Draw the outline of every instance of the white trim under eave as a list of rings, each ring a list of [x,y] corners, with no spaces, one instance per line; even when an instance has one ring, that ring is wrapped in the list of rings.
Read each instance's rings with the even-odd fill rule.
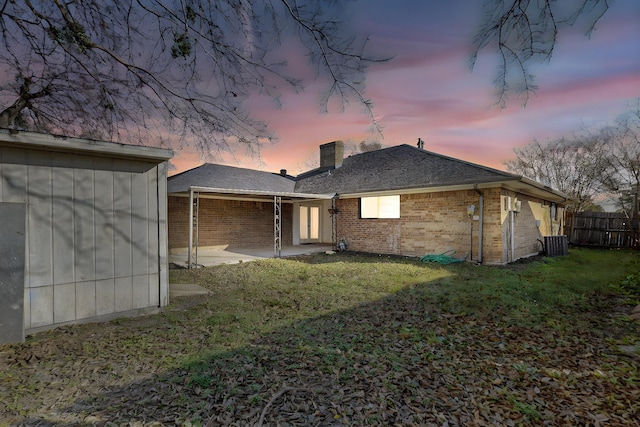
[[[260,202],[273,203],[273,196],[269,197],[246,197],[241,195],[223,194],[203,193],[199,193],[199,199],[220,200],[247,201],[252,202]],[[168,193],[168,197],[189,198],[189,192],[181,192],[179,193]],[[284,199],[286,200],[282,200],[282,204],[291,204],[295,201]],[[306,199],[301,199],[301,201],[308,200]]]
[[[465,184],[463,185],[437,186],[438,187],[423,187],[404,189],[388,190],[351,193],[342,193],[338,195],[340,199],[345,199],[375,196],[396,195],[428,193],[451,191],[474,190],[474,184]],[[490,182],[490,185],[486,185],[479,184],[476,188],[494,188],[500,186]]]
[[[484,183],[477,183],[456,185],[412,188],[366,192],[348,193],[338,194],[339,198],[346,199],[374,196],[397,195],[428,193],[482,189],[500,188],[520,192],[560,203],[564,203],[568,200],[568,196],[525,178],[521,180],[510,180],[496,181]]]
[[[17,131],[0,129],[0,145],[13,146],[25,149],[35,149],[98,156],[103,156],[122,159],[132,159],[159,163],[170,160],[173,156],[174,151],[155,147],[133,145],[75,137],[71,137],[27,131]]]
[[[306,193],[284,192],[257,190],[230,189],[206,187],[195,186],[189,186],[191,191],[202,193],[210,193],[236,195],[250,195],[270,197],[277,196],[295,199],[326,200],[331,200],[336,194],[318,194]]]

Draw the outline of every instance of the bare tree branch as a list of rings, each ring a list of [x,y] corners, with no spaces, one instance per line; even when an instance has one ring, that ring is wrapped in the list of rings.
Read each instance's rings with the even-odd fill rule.
[[[495,80],[496,91],[496,104],[504,108],[512,92],[521,100],[524,107],[527,103],[530,97],[537,89],[534,76],[529,70],[532,64],[550,61],[562,29],[576,24],[581,17],[587,21],[585,34],[590,35],[594,30],[596,25],[609,9],[609,0],[570,0],[561,2],[550,0],[487,0],[485,4],[486,19],[477,32],[474,41],[474,51],[470,59],[471,69],[475,66],[480,52],[493,46],[497,52],[499,59],[498,69]]]
[[[308,77],[287,66],[278,47],[282,37],[293,35],[291,28],[297,29],[303,47],[312,62],[319,66],[317,76],[328,76],[328,93],[319,108],[324,109],[329,97],[337,95],[343,103],[353,99],[360,103],[375,124],[371,103],[364,95],[364,73],[368,65],[378,60],[364,54],[364,43],[357,44],[339,17],[345,0],[328,3],[321,0],[292,4],[287,0],[273,0],[257,3],[246,0],[123,0],[77,0],[42,2],[18,0],[0,4],[0,69],[12,79],[0,83],[0,126],[42,130],[70,135],[88,135],[131,143],[173,140],[179,147],[189,143],[205,155],[239,143],[251,151],[257,151],[261,143],[274,138],[265,123],[253,118],[243,104],[254,93],[265,93],[277,101],[283,90],[299,90]]]

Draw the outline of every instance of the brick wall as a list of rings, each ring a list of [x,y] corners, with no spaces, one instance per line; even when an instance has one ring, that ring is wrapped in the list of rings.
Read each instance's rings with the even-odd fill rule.
[[[483,262],[489,264],[500,264],[504,263],[503,256],[502,215],[501,206],[501,189],[483,189],[484,198],[483,253]]]
[[[466,208],[473,203],[479,216],[480,196],[473,190],[401,195],[400,219],[359,219],[359,199],[337,199],[337,240],[346,239],[349,250],[366,252],[418,256],[455,251],[454,257],[478,260],[479,220],[470,221]],[[538,239],[542,240],[542,235],[556,234],[549,225],[549,204],[535,198],[496,188],[484,189],[483,262],[489,264],[502,264],[524,257],[537,254],[541,247]],[[237,201],[209,199],[200,199],[199,246],[268,246],[273,244],[273,204],[269,202]],[[184,248],[188,247],[188,197],[169,197],[169,249]],[[292,244],[292,233],[293,213],[291,204],[283,203],[282,245]],[[504,205],[505,197],[517,197],[521,202],[521,211],[514,214],[515,246],[511,251],[511,224],[509,214]],[[561,223],[554,220],[552,224],[556,231]],[[558,218],[562,219],[562,209],[558,209]]]
[[[479,214],[479,194],[472,190],[450,192],[401,195],[400,219],[359,219],[359,199],[338,199],[338,239],[344,238],[348,242],[350,250],[358,251],[418,256],[455,251],[454,256],[460,258],[469,257],[478,258],[479,220],[472,221],[467,214],[467,207],[471,204],[476,205],[476,214]],[[500,263],[502,255],[502,243],[500,221],[500,194],[498,190],[485,190],[485,214],[483,251],[485,260],[489,257],[494,263]]]
[[[359,219],[359,199],[338,199],[337,202],[338,213],[336,218],[337,222],[337,231],[336,236],[338,240],[345,239],[348,245],[348,249],[356,251],[376,253],[395,254],[401,254],[401,224],[399,219]]]
[[[199,203],[199,225],[198,229],[199,247],[216,246],[257,247],[274,245],[274,225],[273,202],[266,202],[210,199],[201,198]],[[185,197],[168,197],[169,249],[179,249],[188,247],[189,198]],[[292,245],[292,205],[288,203],[282,203],[282,245]]]

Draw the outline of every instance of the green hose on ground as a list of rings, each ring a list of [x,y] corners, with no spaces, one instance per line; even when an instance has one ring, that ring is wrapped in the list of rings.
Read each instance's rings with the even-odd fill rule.
[[[451,250],[445,252],[441,254],[434,254],[426,255],[420,258],[420,261],[425,262],[430,262],[442,264],[451,264],[461,262],[465,260],[453,258],[452,254],[455,254],[455,251]]]

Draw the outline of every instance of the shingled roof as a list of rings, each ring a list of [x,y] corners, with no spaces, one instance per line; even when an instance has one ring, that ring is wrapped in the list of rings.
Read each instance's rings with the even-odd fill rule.
[[[329,198],[336,194],[342,195],[397,191],[407,191],[431,188],[435,191],[452,188],[501,185],[516,191],[532,192],[555,201],[565,201],[567,196],[553,189],[521,176],[446,156],[404,144],[379,150],[358,154],[345,158],[340,167],[325,166],[299,175],[295,178],[287,175],[209,163],[168,178],[168,194],[188,192],[191,187],[197,187],[197,191],[226,194],[242,194],[267,195],[282,194],[291,197],[307,197]]]
[[[259,191],[277,193],[290,193],[294,192],[295,181],[289,177],[274,173],[209,163],[206,163],[200,166],[168,178],[168,193],[188,192],[190,187],[194,186],[239,191]]]
[[[379,150],[358,154],[345,158],[341,167],[333,169],[317,169],[298,176],[294,191],[309,193],[334,193],[343,194],[421,188],[477,184],[513,180],[521,180],[520,176],[427,151],[404,144]]]

